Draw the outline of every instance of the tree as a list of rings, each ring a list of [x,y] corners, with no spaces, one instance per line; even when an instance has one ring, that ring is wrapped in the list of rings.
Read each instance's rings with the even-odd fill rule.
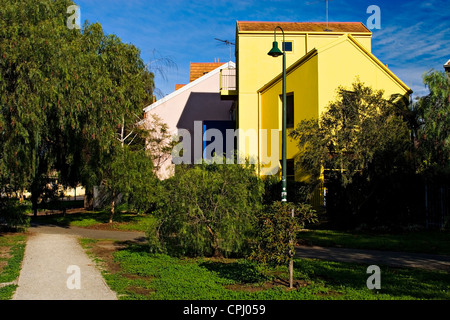
[[[126,202],[138,210],[146,211],[152,203],[156,179],[153,173],[153,168],[148,153],[144,150],[132,150],[127,146],[122,147],[117,147],[114,154],[111,154],[111,159],[103,174],[103,179],[102,184],[111,200],[111,205],[109,223],[113,222],[116,207],[119,200]]]
[[[1,97],[0,124],[0,140],[3,149],[0,158],[0,180],[5,188],[12,190],[31,189],[33,209],[36,215],[38,201],[43,192],[50,176],[56,176],[64,186],[75,186],[82,182],[88,192],[103,179],[97,169],[101,160],[112,160],[109,156],[117,142],[117,133],[136,121],[136,114],[140,114],[142,107],[151,99],[154,86],[152,73],[148,71],[140,56],[140,51],[132,45],[122,43],[115,35],[105,35],[100,24],[85,24],[82,30],[69,30],[66,25],[67,8],[74,3],[68,0],[56,1],[44,0],[37,3],[31,0],[19,1],[2,1],[0,5],[1,26],[0,31],[0,87]]]
[[[205,163],[193,166],[177,165],[175,176],[164,181],[161,187],[160,196],[163,200],[155,214],[160,223],[150,232],[150,238],[159,240],[160,247],[174,254],[193,255],[202,256],[206,255],[219,256],[242,255],[249,247],[249,242],[254,235],[254,225],[256,214],[261,208],[262,197],[264,190],[263,184],[252,165],[224,165]]]
[[[294,261],[297,235],[302,228],[304,228],[305,223],[313,223],[317,221],[317,217],[315,212],[310,205],[304,204],[284,203],[277,201],[266,207],[259,215],[257,228],[258,232],[257,241],[256,245],[250,257],[252,259],[266,264],[283,265],[288,265],[289,273],[289,287],[293,289]]]
[[[398,180],[398,174],[402,172],[414,172],[411,133],[411,113],[408,109],[408,98],[396,95],[388,99],[383,99],[383,91],[376,91],[357,81],[350,90],[339,86],[337,91],[338,96],[337,100],[330,103],[328,107],[318,120],[306,120],[301,122],[295,130],[291,133],[291,137],[297,140],[300,152],[297,158],[297,167],[308,172],[317,178],[323,171],[329,187],[338,193],[329,193],[330,197],[346,207],[340,207],[340,217],[356,215],[362,212],[362,208],[370,203],[375,204],[375,198],[380,195],[380,190],[386,189],[386,185],[395,185],[391,182]],[[331,203],[327,197],[327,208]]]
[[[437,175],[450,172],[450,84],[445,72],[440,72],[435,70],[431,70],[423,75],[423,82],[429,89],[429,94],[418,99],[414,106],[417,116],[418,129],[416,135],[418,144],[419,156],[419,171],[433,175]]]
[[[163,122],[159,116],[155,114],[150,114],[148,119],[140,122],[141,123],[139,128],[143,133],[145,140],[146,147],[150,154],[154,169],[155,174],[161,173],[160,171],[165,163],[171,158],[171,154],[174,147],[177,143],[170,132],[167,124]]]
[[[329,175],[338,177],[344,186],[352,181],[357,175],[386,173],[386,169],[392,170],[394,166],[403,160],[410,145],[410,131],[396,103],[397,95],[390,100],[383,99],[383,91],[375,91],[359,82],[355,82],[351,91],[342,87],[338,88],[338,97],[337,101],[330,103],[326,111],[321,116],[319,120],[303,120],[292,133],[291,137],[297,140],[300,151],[297,161],[299,167],[307,169],[316,175],[320,174],[322,166],[327,171]]]

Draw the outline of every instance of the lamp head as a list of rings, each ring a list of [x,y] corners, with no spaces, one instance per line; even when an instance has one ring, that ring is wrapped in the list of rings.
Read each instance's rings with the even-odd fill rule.
[[[272,49],[268,52],[268,56],[269,55],[273,57],[277,57],[281,55],[283,55],[283,53],[278,47],[278,42],[276,41],[273,42],[273,46]]]

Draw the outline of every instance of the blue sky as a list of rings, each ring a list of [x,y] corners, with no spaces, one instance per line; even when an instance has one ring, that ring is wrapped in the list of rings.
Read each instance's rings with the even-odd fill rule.
[[[326,20],[325,0],[211,0],[207,1],[197,0],[75,0],[76,4],[80,6],[82,21],[100,22],[106,34],[114,34],[121,38],[123,42],[134,44],[140,49],[144,60],[150,67],[157,66],[158,59],[165,57],[170,58],[178,67],[166,69],[164,78],[156,72],[155,82],[161,96],[172,92],[176,83],[188,83],[190,62],[213,62],[217,58],[224,62],[230,59],[228,47],[214,38],[235,41],[236,21],[276,21],[317,22]],[[372,52],[409,86],[413,89],[415,96],[425,95],[428,91],[422,84],[421,74],[431,69],[443,70],[443,66],[450,57],[450,1],[434,0],[385,1],[330,0],[329,5],[329,21],[354,21],[366,23],[371,14],[367,13],[367,8],[371,5],[377,5],[381,10],[381,29],[373,29]],[[235,61],[234,54],[230,60]]]

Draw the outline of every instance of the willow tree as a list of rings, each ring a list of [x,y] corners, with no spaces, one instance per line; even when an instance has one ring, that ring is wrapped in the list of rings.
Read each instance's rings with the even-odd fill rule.
[[[152,95],[153,85],[153,76],[144,65],[138,49],[132,45],[123,43],[113,35],[105,35],[100,24],[85,24],[81,30],[67,28],[67,8],[75,3],[69,0],[54,1],[44,0],[37,2],[32,0],[18,1],[0,0],[0,84],[1,102],[0,125],[2,152],[0,163],[2,183],[12,189],[29,189],[32,193],[33,208],[36,214],[39,198],[49,181],[50,175],[56,175],[65,186],[83,184],[89,188],[101,180],[101,161],[116,145],[118,131],[124,123],[132,121]]]

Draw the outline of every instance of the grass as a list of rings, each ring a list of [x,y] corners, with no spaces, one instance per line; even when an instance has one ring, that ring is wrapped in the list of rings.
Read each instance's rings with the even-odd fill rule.
[[[112,252],[111,260],[103,273],[106,281],[112,290],[116,291],[120,299],[127,300],[325,300],[370,300],[374,299],[389,300],[398,300],[431,299],[450,300],[450,273],[434,272],[412,269],[400,269],[381,266],[381,290],[370,290],[366,287],[367,275],[367,265],[361,265],[306,259],[295,259],[295,276],[297,287],[290,291],[285,282],[288,277],[286,267],[264,267],[253,262],[241,259],[183,258],[176,258],[161,254],[150,254],[146,245],[131,245]],[[90,240],[83,243],[87,249],[94,253],[96,241]]]
[[[15,284],[10,284],[5,286],[1,284],[5,284],[13,282],[19,277],[21,265],[24,255],[26,235],[20,234],[1,234],[0,232],[0,300],[7,300],[11,299],[17,287]]]
[[[407,232],[394,234],[358,232],[346,232],[327,230],[305,230],[298,235],[301,243],[309,245],[314,245],[332,247],[342,247],[351,248],[396,251],[433,254],[450,255],[450,232],[426,231]]]
[[[149,225],[153,218],[151,215],[131,213],[127,212],[121,212],[119,207],[115,216],[112,224],[108,224],[109,218],[109,213],[107,210],[97,211],[85,211],[80,209],[79,212],[62,214],[62,213],[38,216],[37,218],[33,218],[33,221],[37,222],[53,224],[67,227],[69,226],[89,228],[97,228],[121,231],[138,231],[143,232],[147,231]]]

